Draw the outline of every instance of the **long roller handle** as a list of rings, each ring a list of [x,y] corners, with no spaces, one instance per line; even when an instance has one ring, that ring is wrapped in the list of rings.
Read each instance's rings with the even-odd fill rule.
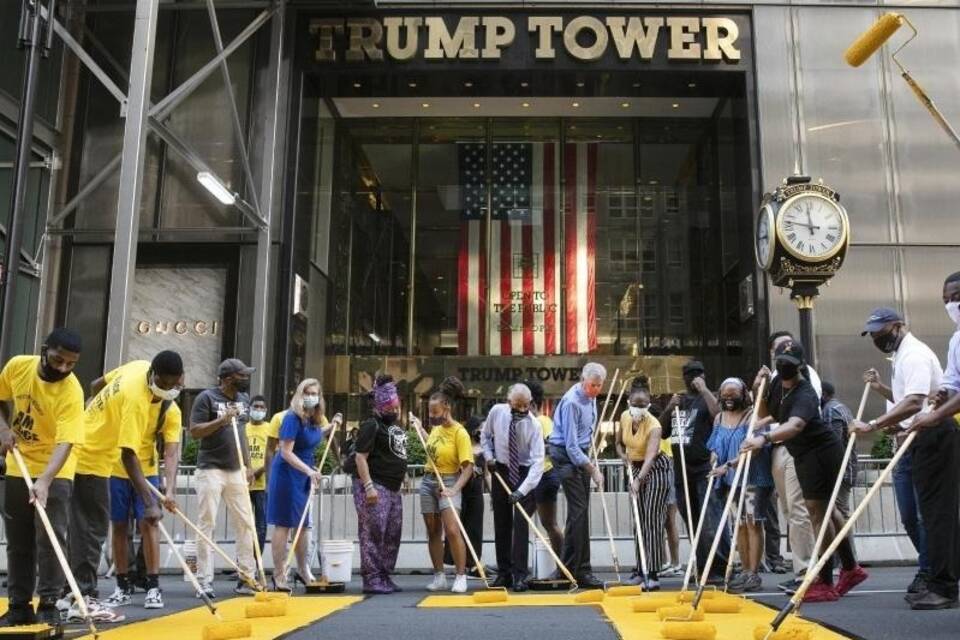
[[[715,483],[709,481],[700,514],[700,518],[691,542],[691,549],[682,586],[681,593],[686,592],[689,584],[695,563],[696,551],[699,544],[699,540],[702,532],[711,495]]]
[[[75,601],[89,628],[94,638],[98,638],[99,634],[94,624],[85,600],[56,535],[44,506],[34,499],[34,506],[41,520],[52,548],[63,571]],[[31,497],[33,494],[34,484],[28,469],[17,446],[15,445],[10,449]]]
[[[620,372],[620,368],[617,368],[611,381],[609,389],[600,413],[597,415],[591,435],[591,443],[589,457],[594,459],[597,454],[597,450],[598,446],[596,442],[599,430],[602,425],[602,419],[605,414],[612,393],[614,389]]]
[[[157,525],[161,534],[166,541],[174,555],[177,559],[192,585],[200,596],[211,613],[219,619],[222,619],[211,599],[207,596],[205,591],[201,586],[196,576],[177,549],[176,545],[161,521],[157,521]]]
[[[842,485],[845,473],[854,451],[857,433],[852,431],[849,435],[845,452],[823,520],[820,526],[809,564],[808,569],[814,565],[819,558],[819,551],[822,546],[827,531],[832,518],[832,514]],[[866,382],[856,416],[857,421],[861,421],[871,385]]]
[[[252,509],[248,502],[247,508],[243,510],[246,517],[247,525],[250,529],[253,540],[254,554],[262,588],[266,589],[266,576],[262,557],[256,537],[256,526]],[[243,459],[242,449],[236,417],[231,417],[232,428],[241,474],[245,482],[247,475],[247,469]]]
[[[649,580],[649,574],[647,560],[639,515],[638,496],[632,494],[630,497],[634,520],[642,572],[645,580]]]
[[[687,575],[684,580],[683,591],[686,590],[698,540],[700,526],[706,513],[707,502],[705,500],[695,535],[694,531],[690,499],[690,493],[685,454],[685,440],[686,434],[685,427],[680,435],[679,446],[681,469],[685,501],[685,511],[686,513],[688,537],[693,536],[691,539],[692,544],[691,555],[688,562]],[[679,407],[675,405],[674,409],[673,422],[674,426],[671,431],[680,427],[680,420]]]

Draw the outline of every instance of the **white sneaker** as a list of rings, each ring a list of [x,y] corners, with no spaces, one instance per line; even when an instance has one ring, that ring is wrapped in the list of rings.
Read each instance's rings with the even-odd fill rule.
[[[441,573],[436,573],[432,582],[426,586],[426,590],[433,592],[446,590],[447,586],[447,582],[445,574]]]
[[[160,609],[164,608],[161,590],[155,587],[149,589],[145,597],[144,604],[144,609]]]
[[[87,596],[85,600],[86,605],[91,617],[94,622],[107,623],[115,623],[124,621],[126,619],[124,615],[116,612],[111,608],[106,606],[94,598]],[[78,606],[71,606],[67,615],[67,621],[83,621],[84,617]]]
[[[467,589],[467,578],[465,574],[461,574],[456,576],[451,589],[451,592],[456,593],[466,593]]]
[[[113,593],[103,602],[103,605],[113,608],[129,605],[132,601],[131,596],[124,590],[119,587],[117,587]]]
[[[66,612],[70,610],[73,605],[74,599],[72,593],[69,593],[56,601],[55,605],[58,610],[62,612]]]

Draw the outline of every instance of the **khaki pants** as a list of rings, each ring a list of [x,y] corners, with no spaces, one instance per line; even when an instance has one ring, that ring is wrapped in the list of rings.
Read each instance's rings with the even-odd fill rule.
[[[224,501],[235,533],[237,562],[240,568],[252,575],[256,574],[253,544],[255,539],[254,531],[250,525],[253,519],[248,486],[240,470],[230,471],[215,469],[198,469],[194,477],[199,511],[197,524],[200,530],[212,539],[216,522],[220,501]],[[214,570],[213,551],[205,542],[197,539],[197,576],[202,585],[209,586],[213,583]]]
[[[773,447],[772,458],[772,472],[780,502],[780,507],[786,518],[794,572],[798,575],[808,567],[815,538],[809,515],[807,511],[792,457],[783,445]]]

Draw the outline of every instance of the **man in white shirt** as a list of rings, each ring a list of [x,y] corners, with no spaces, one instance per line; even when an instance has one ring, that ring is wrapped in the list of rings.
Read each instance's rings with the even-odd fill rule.
[[[481,444],[488,469],[491,473],[498,473],[506,482],[511,492],[507,492],[498,479],[492,483],[491,499],[494,515],[495,541],[498,573],[494,586],[512,587],[515,592],[527,591],[529,533],[527,520],[514,512],[514,504],[519,503],[529,515],[537,508],[533,491],[539,483],[543,473],[545,449],[542,430],[538,421],[530,412],[531,390],[525,384],[515,384],[508,390],[507,403],[496,404],[489,412],[481,432]]]
[[[892,374],[890,388],[882,384],[876,369],[866,370],[864,380],[886,399],[886,413],[866,423],[854,420],[850,429],[862,434],[881,429],[893,431],[898,447],[905,438],[903,430],[909,427],[915,415],[929,410],[926,399],[940,388],[942,373],[939,359],[929,347],[909,332],[900,314],[892,308],[879,308],[872,311],[861,335],[870,335],[876,348],[886,354],[892,354]],[[907,600],[914,609],[945,608],[928,606],[928,583],[931,578],[934,550],[924,523],[917,510],[920,505],[917,447],[903,456],[894,475],[894,482],[903,524],[918,552],[920,563],[919,572],[908,588]],[[936,596],[939,605],[939,599],[950,601],[950,595]]]

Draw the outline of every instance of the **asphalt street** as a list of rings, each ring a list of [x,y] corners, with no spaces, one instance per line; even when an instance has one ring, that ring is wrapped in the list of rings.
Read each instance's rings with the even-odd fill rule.
[[[405,591],[396,594],[368,597],[362,602],[285,636],[294,640],[373,637],[394,640],[421,640],[432,638],[538,640],[565,639],[615,640],[619,635],[602,615],[581,608],[529,607],[482,609],[418,609],[417,604],[429,594],[424,588],[430,577],[423,575],[406,575],[396,578]],[[928,640],[955,640],[960,637],[960,609],[935,612],[912,612],[903,599],[904,589],[914,575],[911,568],[869,568],[872,577],[837,603],[804,605],[803,614],[851,637],[868,640],[898,640],[909,638]],[[135,594],[133,604],[121,609],[130,622],[201,605],[187,585],[173,575],[161,578],[166,605],[163,611],[147,611],[142,608],[143,594]],[[771,614],[787,601],[775,585],[787,577],[767,573],[764,577],[765,591],[751,597],[772,607]],[[221,577],[215,585],[221,598],[232,597],[233,582]],[[680,579],[663,580],[664,588],[679,589]],[[101,595],[106,597],[112,590],[112,582],[102,580]],[[359,593],[359,577],[355,575],[347,593]],[[480,588],[480,581],[471,581],[471,589]],[[599,574],[603,579],[614,579],[613,574]]]

